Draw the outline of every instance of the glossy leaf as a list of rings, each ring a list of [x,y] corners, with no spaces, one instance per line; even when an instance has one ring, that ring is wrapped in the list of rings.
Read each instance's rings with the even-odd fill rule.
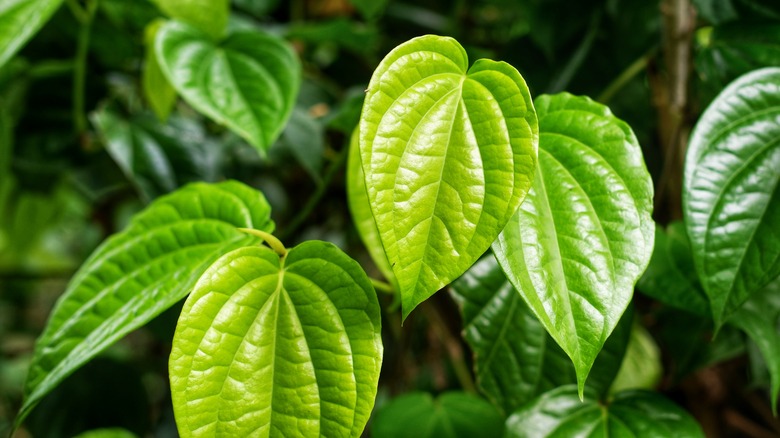
[[[685,411],[667,399],[655,393],[644,391],[627,391],[617,394],[611,402],[606,406],[587,396],[586,402],[581,402],[575,386],[565,386],[546,393],[513,414],[507,420],[507,430],[506,437],[525,438],[544,437],[548,438],[581,437],[623,437],[648,438],[678,436],[691,438],[704,437],[702,430],[694,419]]]
[[[16,420],[18,425],[39,401],[68,375],[125,335],[140,327],[184,297],[192,288],[202,273],[220,256],[229,250],[258,242],[258,238],[239,232],[236,227],[254,228],[271,232],[274,226],[270,218],[270,208],[262,194],[238,182],[230,181],[213,185],[194,183],[157,200],[135,217],[126,229],[110,238],[97,248],[73,278],[53,310],[43,334],[39,337],[25,387],[25,402]]]
[[[481,436],[488,437],[500,437],[504,428],[503,420],[499,413],[487,402],[476,396],[460,392],[449,392],[441,395],[435,400],[430,394],[418,392],[400,396],[378,411],[372,423],[371,434],[372,438],[392,438],[412,435],[418,438],[464,438]]]
[[[154,49],[154,43],[157,33],[164,22],[163,20],[156,20],[146,26],[144,42],[145,47],[144,64],[141,77],[143,94],[149,105],[160,121],[166,121],[176,102],[177,96],[176,91],[167,79],[161,70]]]
[[[653,189],[637,140],[628,125],[612,115],[608,108],[585,97],[560,94],[553,96],[541,96],[536,101],[540,130],[539,165],[531,192],[493,245],[497,260],[509,279],[550,334],[573,361],[581,390],[596,357],[631,300],[635,283],[646,267],[652,253],[654,226],[651,216]]]
[[[191,25],[215,39],[221,38],[224,34],[228,21],[230,9],[230,0],[152,0],[165,14],[172,18],[182,21]]]
[[[465,272],[487,249],[522,201],[530,186],[536,159],[537,121],[528,90],[516,69],[505,63],[479,59],[469,70],[465,51],[454,39],[429,35],[410,40],[390,52],[375,71],[368,89],[359,127],[361,156],[369,201],[385,251],[400,286],[404,319],[420,303]]]
[[[234,32],[218,45],[200,31],[185,24],[172,21],[165,24],[158,32],[155,47],[157,59],[163,72],[180,95],[193,107],[215,121],[225,125],[248,141],[263,155],[280,134],[291,113],[300,84],[301,69],[298,59],[288,44],[276,37],[255,30]]]
[[[361,267],[332,244],[318,241],[308,241],[290,250],[284,257],[263,246],[240,248],[222,257],[204,273],[185,304],[175,334],[169,367],[173,401],[179,432],[184,436],[360,436],[370,415],[374,402],[382,359],[381,318],[376,294]]]
[[[695,126],[687,151],[684,174],[683,208],[697,272],[709,300],[713,318],[717,328],[753,294],[780,274],[780,197],[780,68],[767,68],[744,75],[726,88],[707,109]]]
[[[63,0],[4,0],[0,4],[0,42],[0,68],[22,48],[25,43],[37,33],[40,29],[50,18],[63,2]]]
[[[663,372],[660,349],[650,334],[638,321],[634,321],[626,351],[619,370],[610,388],[610,393],[616,393],[631,389],[644,389],[653,390],[661,380]]]

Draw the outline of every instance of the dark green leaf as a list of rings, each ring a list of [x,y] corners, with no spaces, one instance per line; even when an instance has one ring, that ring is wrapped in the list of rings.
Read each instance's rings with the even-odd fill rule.
[[[4,0],[0,5],[0,50],[0,68],[4,65],[27,41],[35,35],[61,5],[64,0]]]
[[[207,34],[213,39],[220,39],[224,34],[228,21],[230,9],[230,4],[229,0],[152,0],[164,13],[170,17],[189,24]]]
[[[388,0],[349,0],[355,7],[365,18],[370,19],[376,19],[384,10],[387,5]]]
[[[263,246],[240,248],[220,258],[202,276],[185,304],[174,339],[170,362],[171,388],[180,436],[336,436],[360,436],[370,415],[374,402],[382,359],[381,318],[376,294],[361,267],[332,244],[318,241],[307,241],[282,256]]]
[[[325,22],[292,23],[285,36],[291,39],[298,40],[314,45],[333,44],[359,54],[371,54],[376,50],[379,39],[377,27],[345,19],[336,19]],[[380,2],[372,1],[373,5]]]
[[[281,146],[290,151],[295,158],[312,178],[316,182],[321,182],[321,171],[325,147],[324,142],[324,129],[320,122],[315,120],[304,110],[300,108],[295,108],[283,132],[280,140]]]

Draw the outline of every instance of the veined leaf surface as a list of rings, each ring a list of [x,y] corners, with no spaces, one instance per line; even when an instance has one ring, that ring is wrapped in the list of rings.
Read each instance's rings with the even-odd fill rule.
[[[297,57],[289,45],[278,38],[255,30],[234,32],[221,42],[216,43],[202,32],[184,23],[169,21],[159,30],[156,38],[155,51],[161,69],[178,93],[193,107],[215,121],[224,125],[244,138],[263,155],[278,137],[291,113],[300,84],[301,68]]]
[[[17,53],[26,42],[35,35],[61,5],[64,0],[3,0],[0,4],[0,42],[0,68],[13,56]]]
[[[536,162],[537,122],[529,92],[523,79],[513,67],[503,62],[480,59],[469,69],[465,50],[452,38],[428,35],[410,40],[389,53],[375,71],[369,86],[359,126],[361,160],[370,204],[385,251],[399,284],[404,317],[435,292],[461,275],[485,252],[520,204],[530,187]]]
[[[282,256],[263,246],[240,248],[222,257],[203,274],[184,306],[174,339],[170,362],[171,389],[178,428],[181,436],[290,436],[309,437],[326,436],[359,437],[368,421],[374,402],[382,359],[381,316],[376,294],[362,268],[332,244],[318,241],[307,241]]]
[[[780,185],[780,68],[767,68],[744,75],[728,86],[707,109],[695,126],[687,151],[684,175],[683,208],[695,264],[703,288],[709,299],[713,318],[718,327],[754,293],[780,274]]]
[[[194,183],[157,200],[133,219],[128,228],[105,241],[83,265],[55,306],[43,334],[38,339],[25,386],[25,401],[16,421],[18,425],[41,398],[75,370],[128,333],[140,327],[184,297],[192,288],[203,272],[220,256],[229,250],[259,242],[258,238],[239,232],[236,227],[261,229],[270,233],[275,225],[270,219],[270,207],[261,193],[233,180],[218,184]]]
[[[493,245],[496,258],[509,279],[550,334],[573,361],[581,392],[593,362],[631,300],[635,283],[648,264],[653,249],[654,225],[651,217],[653,189],[637,140],[628,125],[612,115],[608,108],[589,99],[565,94],[537,97],[536,106],[540,124],[539,161],[533,186],[527,198]]]

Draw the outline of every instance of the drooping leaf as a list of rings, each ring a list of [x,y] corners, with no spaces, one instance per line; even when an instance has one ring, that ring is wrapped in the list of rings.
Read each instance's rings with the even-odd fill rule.
[[[619,370],[610,388],[610,393],[616,393],[631,389],[643,389],[654,390],[663,376],[663,367],[661,361],[661,356],[659,348],[650,334],[638,321],[634,321],[630,335],[630,339]]]
[[[647,269],[637,284],[637,289],[646,295],[658,300],[663,303],[681,310],[693,313],[699,316],[710,316],[709,304],[700,284],[691,254],[690,244],[683,222],[678,221],[669,224],[665,232],[660,226],[656,226],[655,243],[652,257]]]
[[[27,41],[35,35],[61,5],[64,0],[4,0],[0,5],[0,43],[0,68],[4,65]]]
[[[184,22],[198,29],[208,35],[213,39],[219,39],[224,35],[228,22],[230,7],[230,0],[152,0],[164,13],[170,17]]]
[[[489,403],[476,396],[460,392],[448,392],[439,396],[436,400],[428,393],[415,392],[400,396],[378,411],[371,427],[371,436],[375,438],[390,438],[413,435],[418,438],[461,438],[482,436],[487,437],[501,437],[504,428],[502,416]]]
[[[469,70],[465,51],[454,39],[429,35],[410,40],[391,51],[375,71],[368,89],[359,127],[361,157],[370,205],[388,258],[400,286],[404,319],[420,303],[464,272],[485,252],[522,201],[530,186],[536,161],[537,129],[536,115],[525,82],[516,70],[507,63],[479,59]]]
[[[155,51],[161,69],[179,94],[193,107],[215,121],[224,125],[244,138],[263,155],[278,137],[291,113],[300,84],[301,69],[298,59],[288,44],[274,36],[257,31],[236,31],[218,44],[196,29],[183,23],[172,21],[167,23],[159,30],[156,38]]]
[[[625,391],[615,395],[614,399],[606,406],[589,397],[582,403],[578,397],[577,388],[573,386],[564,386],[546,393],[514,413],[507,420],[507,430],[506,437],[521,438],[543,437],[547,438],[582,437],[623,437],[648,438],[676,436],[693,438],[705,436],[700,427],[690,414],[660,395],[647,391]]]
[[[239,232],[236,227],[253,228],[271,232],[274,226],[270,218],[270,208],[262,194],[238,182],[229,181],[218,184],[194,183],[157,200],[135,218],[125,230],[111,237],[98,247],[73,278],[55,306],[46,327],[37,342],[25,388],[25,400],[16,421],[18,426],[38,402],[72,372],[128,333],[140,327],[184,297],[192,288],[202,273],[222,254],[235,248],[258,242],[258,238]]]
[[[161,70],[155,54],[154,43],[157,33],[162,25],[166,22],[162,20],[155,20],[147,26],[145,30],[144,47],[145,52],[144,59],[144,63],[141,80],[143,93],[145,98],[160,121],[165,122],[174,106],[177,96],[176,91],[167,79]]]
[[[684,216],[697,273],[710,303],[713,318],[717,328],[754,293],[780,274],[780,198],[780,72],[780,68],[767,68],[744,75],[727,87],[704,112],[692,133],[685,161],[683,203]]]
[[[540,128],[539,163],[531,192],[493,245],[497,260],[509,279],[547,330],[573,361],[581,391],[594,360],[631,300],[635,283],[647,265],[652,254],[654,226],[651,216],[653,188],[638,144],[629,126],[612,115],[608,108],[589,99],[565,94],[542,96],[536,100]]]
[[[222,257],[204,273],[185,304],[174,338],[169,368],[174,407],[180,436],[295,436],[306,437],[329,436],[360,437],[373,407],[382,359],[381,318],[376,294],[361,267],[332,244],[318,241],[308,241],[292,249],[283,257],[263,246],[240,248]]]

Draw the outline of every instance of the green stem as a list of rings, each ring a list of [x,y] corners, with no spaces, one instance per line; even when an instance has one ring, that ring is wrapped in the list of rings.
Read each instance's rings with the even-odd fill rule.
[[[263,231],[254,229],[246,228],[238,228],[238,230],[247,234],[253,235],[259,237],[273,249],[279,256],[283,257],[287,255],[287,250],[280,240],[271,234]]]
[[[87,11],[79,4],[77,0],[67,0],[66,3],[69,8],[78,22],[83,23],[88,20]]]
[[[655,54],[657,47],[654,47],[633,62],[616,77],[604,90],[598,97],[596,100],[606,105],[614,96],[614,95],[630,82],[635,76],[645,70],[650,60]]]
[[[375,289],[378,291],[392,295],[396,294],[393,288],[390,284],[389,284],[380,280],[374,279],[375,278],[370,278],[370,280]]]
[[[74,127],[76,134],[81,134],[87,130],[87,120],[84,109],[86,66],[92,24],[98,5],[98,0],[88,0],[84,14],[80,20],[80,26],[77,43],[77,49],[74,62],[73,95],[73,115]]]

